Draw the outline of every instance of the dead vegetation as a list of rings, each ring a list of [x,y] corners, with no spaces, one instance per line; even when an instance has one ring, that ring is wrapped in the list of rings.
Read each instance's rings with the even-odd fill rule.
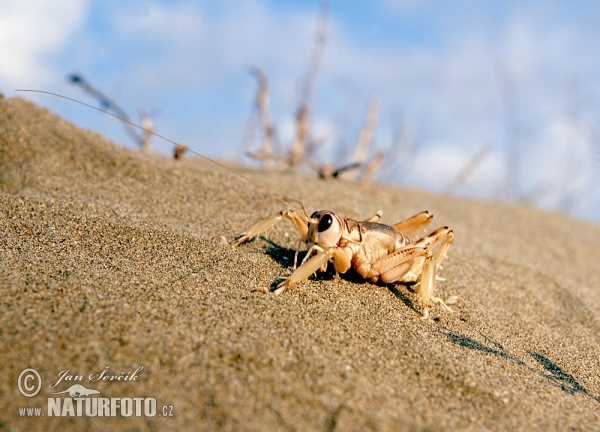
[[[367,102],[363,124],[358,134],[351,157],[345,163],[321,161],[316,154],[323,144],[314,135],[311,123],[311,107],[316,79],[319,72],[327,42],[327,28],[329,16],[329,1],[323,0],[321,4],[317,20],[314,43],[307,72],[303,82],[301,96],[295,116],[295,135],[287,147],[279,145],[277,138],[277,132],[272,120],[269,101],[269,85],[266,73],[258,67],[252,66],[249,71],[258,84],[254,111],[249,122],[249,129],[244,141],[244,148],[248,148],[257,128],[259,132],[259,150],[244,151],[248,157],[261,161],[263,167],[269,169],[296,171],[299,167],[307,167],[313,171],[321,178],[336,178],[368,184],[372,182],[376,176],[383,177],[383,171],[392,172],[397,169],[396,164],[400,160],[406,159],[407,152],[412,152],[410,159],[414,159],[414,144],[405,132],[401,133],[400,128],[388,150],[373,151],[373,142],[379,119],[380,111],[379,99],[372,95]],[[482,158],[477,155],[462,168],[458,172],[455,184],[447,185],[453,189],[460,186],[488,154],[484,154]]]
[[[152,137],[154,134],[154,125],[147,110],[143,107],[138,111],[141,127],[137,128],[133,125],[134,123],[126,111],[115,101],[93,85],[85,78],[80,74],[73,74],[69,76],[69,81],[73,84],[79,86],[86,93],[96,99],[104,110],[114,113],[120,119],[127,133],[134,142],[143,152],[150,153],[152,150]],[[175,146],[174,153],[174,158],[179,160],[188,146]]]
[[[379,117],[379,100],[374,96],[368,102],[364,123],[357,140],[353,156],[349,162],[342,164],[317,161],[314,155],[322,144],[311,135],[311,107],[315,83],[322,61],[327,41],[327,29],[329,14],[329,2],[325,0],[321,2],[317,21],[314,44],[307,72],[304,79],[300,101],[295,116],[296,133],[287,150],[278,152],[274,151],[275,129],[272,123],[269,102],[269,88],[266,74],[257,67],[252,67],[250,71],[257,81],[258,85],[255,104],[258,121],[250,124],[259,124],[260,134],[260,147],[258,151],[245,152],[250,158],[262,161],[264,168],[295,171],[298,167],[303,166],[310,168],[321,178],[342,178],[348,180],[357,180],[369,183],[384,161],[387,155],[380,151],[369,159],[369,152]]]
[[[264,71],[255,65],[248,70],[257,82],[255,103],[244,140],[243,153],[252,159],[259,161],[264,169],[295,171],[307,168],[321,178],[335,178],[367,184],[375,180],[401,183],[414,168],[419,148],[415,138],[400,121],[395,135],[386,151],[376,146],[375,138],[380,116],[380,102],[376,96],[371,96],[366,105],[364,121],[351,150],[346,143],[334,161],[323,160],[319,155],[325,140],[317,138],[313,121],[313,106],[316,80],[320,72],[328,40],[329,0],[322,0],[317,17],[313,43],[295,114],[295,133],[287,143],[280,142],[271,112],[269,79]],[[582,145],[587,157],[593,158],[598,152],[598,134],[594,127],[583,119],[577,111],[560,113],[557,119],[543,119],[537,122],[525,121],[520,114],[515,79],[504,65],[499,64],[496,71],[503,104],[506,155],[503,164],[504,174],[498,179],[499,187],[490,193],[493,198],[511,201],[525,201],[537,204],[554,196],[559,209],[569,212],[578,206],[596,187],[593,174],[583,170],[581,160],[570,160],[559,176],[547,176],[527,185],[523,178],[527,169],[524,154],[533,136],[560,123],[564,123],[585,141]],[[151,152],[154,126],[148,112],[143,108],[139,110],[141,132],[130,125],[130,117],[115,101],[93,86],[81,74],[72,74],[69,80],[98,101],[103,108],[126,120],[123,124],[128,134],[143,152]],[[489,142],[480,147],[461,165],[455,167],[456,174],[440,190],[447,194],[468,193],[472,176],[499,146]],[[176,145],[172,156],[179,160],[188,149],[187,145]],[[260,139],[257,147],[255,140],[257,130]],[[357,105],[355,100],[349,108],[354,109]]]
[[[316,155],[324,143],[314,137],[311,121],[312,105],[315,84],[323,59],[327,43],[327,30],[329,18],[329,0],[322,0],[318,14],[313,47],[307,71],[303,81],[301,95],[295,117],[295,134],[287,149],[280,145],[270,111],[268,78],[264,71],[257,67],[250,67],[249,72],[257,81],[255,108],[248,125],[247,135],[244,140],[247,149],[258,128],[260,141],[258,150],[244,152],[248,157],[261,161],[263,168],[270,169],[295,171],[301,167],[307,167],[313,171],[321,178],[338,178],[355,182],[370,183],[387,168],[388,172],[396,169],[394,166],[412,144],[406,134],[398,134],[387,151],[372,151],[374,138],[379,118],[380,106],[378,97],[371,96],[367,102],[363,124],[358,134],[351,157],[345,163],[321,161]],[[152,152],[151,138],[154,134],[154,125],[146,109],[139,109],[140,128],[134,127],[130,116],[118,103],[94,86],[80,74],[72,74],[69,78],[70,82],[80,87],[83,91],[97,100],[102,108],[113,113],[121,119],[127,133],[130,137],[143,152]],[[181,159],[189,147],[185,145],[175,145],[172,155],[174,159]],[[471,161],[457,176],[459,183],[464,182],[474,167]],[[461,185],[447,185],[453,189]]]

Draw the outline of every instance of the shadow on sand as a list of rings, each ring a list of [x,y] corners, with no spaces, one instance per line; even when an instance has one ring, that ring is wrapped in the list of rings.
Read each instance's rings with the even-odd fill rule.
[[[546,372],[541,372],[529,366],[509,352],[498,342],[488,337],[481,333],[479,333],[491,346],[485,345],[471,338],[454,333],[447,329],[443,332],[453,344],[470,349],[476,350],[503,358],[525,368],[549,381],[553,385],[558,387],[563,391],[573,395],[579,393],[591,398],[600,404],[600,397],[591,394],[571,375],[565,372],[547,357],[533,351],[527,350],[525,351],[543,367]]]

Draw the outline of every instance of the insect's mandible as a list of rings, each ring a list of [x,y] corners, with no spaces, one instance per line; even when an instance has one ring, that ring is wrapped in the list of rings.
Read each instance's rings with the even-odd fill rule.
[[[256,182],[217,161],[187,148],[188,151],[218,166],[243,179],[286,205],[287,209],[275,213],[254,225],[233,243],[235,247],[268,231],[284,219],[291,221],[309,250],[300,266],[296,268],[298,252],[297,248],[293,273],[277,286],[273,293],[280,294],[295,284],[304,281],[317,271],[326,271],[330,261],[333,265],[336,275],[345,273],[352,268],[366,280],[390,284],[395,282],[416,283],[422,299],[422,319],[428,319],[430,304],[436,304],[451,312],[449,305],[461,299],[454,295],[445,301],[433,295],[438,272],[454,237],[453,231],[447,227],[438,228],[426,236],[419,237],[433,218],[430,212],[424,211],[391,226],[379,223],[382,214],[381,210],[361,222],[343,217],[330,210],[315,211],[309,218],[301,204],[302,211]],[[170,139],[105,110],[63,95],[37,90],[17,90],[15,91],[43,93],[69,100],[97,110],[173,144],[179,148],[185,147]]]

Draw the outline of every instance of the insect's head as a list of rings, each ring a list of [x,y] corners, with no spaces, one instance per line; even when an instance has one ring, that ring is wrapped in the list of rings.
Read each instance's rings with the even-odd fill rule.
[[[315,244],[327,248],[333,247],[337,245],[342,235],[342,224],[341,220],[334,212],[326,210],[313,212],[310,218],[308,236],[307,235],[309,243]]]

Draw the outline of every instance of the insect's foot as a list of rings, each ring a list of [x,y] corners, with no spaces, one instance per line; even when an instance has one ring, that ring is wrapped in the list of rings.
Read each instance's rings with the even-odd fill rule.
[[[415,283],[415,286],[418,291],[418,286],[420,286],[420,275],[418,275],[412,272],[413,271],[409,271],[402,277],[401,281],[405,283]]]
[[[454,310],[447,305],[460,303],[464,304],[464,300],[457,296],[453,296],[449,297],[446,301],[442,300],[441,298],[432,296],[430,299],[431,304],[440,305],[445,311],[450,313],[454,313]],[[425,320],[429,318],[430,314],[428,305],[423,308],[423,311],[421,319]]]
[[[287,277],[286,280],[285,280],[278,284],[276,288],[273,292],[274,294],[278,295],[286,291],[288,287],[289,287]]]
[[[232,247],[235,248],[236,248],[241,244],[248,240],[249,240],[249,238],[246,233],[244,233],[236,240],[232,243]]]
[[[263,294],[268,294],[270,291],[270,289],[266,287],[259,287],[254,289],[253,288],[252,292],[259,292]]]
[[[453,311],[444,300],[438,297],[431,297],[431,302],[440,306],[445,310],[448,312],[453,313]],[[452,300],[452,298],[448,299],[451,300]],[[449,304],[453,304],[452,302]]]
[[[464,299],[460,298],[462,297],[454,296],[452,296],[447,299],[446,299],[444,303],[447,305],[458,304],[456,303],[461,303],[461,305],[464,305],[465,303]]]

